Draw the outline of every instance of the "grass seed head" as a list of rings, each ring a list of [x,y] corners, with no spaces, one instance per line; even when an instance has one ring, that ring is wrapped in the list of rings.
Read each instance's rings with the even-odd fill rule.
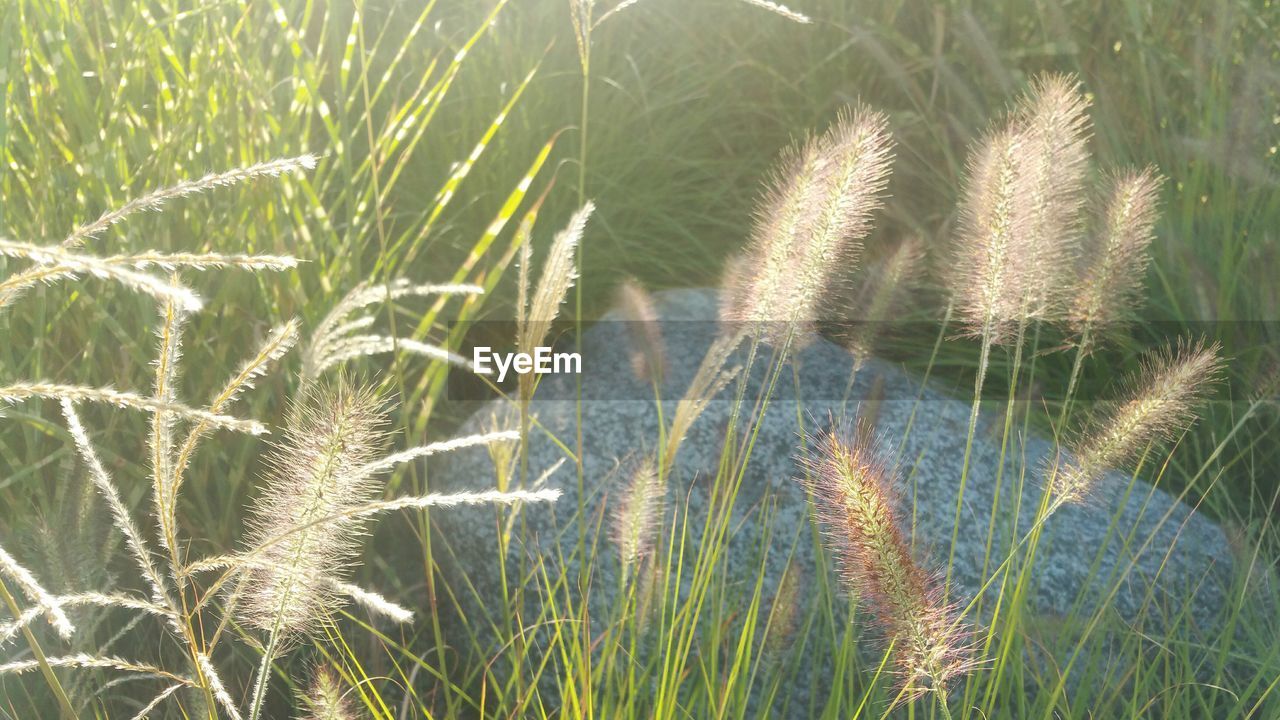
[[[294,407],[284,437],[271,456],[271,470],[261,494],[252,503],[248,546],[252,549],[286,533],[285,539],[267,545],[250,569],[248,587],[241,603],[245,621],[268,632],[278,627],[286,637],[316,631],[321,622],[345,602],[333,588],[331,580],[340,580],[348,571],[358,551],[364,525],[363,518],[353,517],[313,524],[298,533],[290,530],[371,502],[381,488],[377,475],[362,471],[384,444],[387,420],[383,400],[370,388],[356,386],[342,377],[330,386],[313,386],[304,400]]]
[[[1127,395],[1072,448],[1074,457],[1050,473],[1054,502],[1073,502],[1087,497],[1094,483],[1106,470],[1129,463],[1150,444],[1163,442],[1189,427],[1195,418],[1194,408],[1221,374],[1223,365],[1217,344],[1207,345],[1202,341],[1184,341],[1149,354],[1137,376],[1127,382],[1131,388]]]
[[[1152,166],[1140,171],[1129,169],[1109,179],[1106,197],[1097,219],[1097,230],[1087,252],[1088,263],[1083,269],[1069,306],[1068,321],[1074,334],[1081,335],[1086,331],[1105,330],[1124,322],[1140,299],[1143,279],[1150,261],[1149,246],[1154,237],[1154,226],[1158,216],[1158,194],[1162,179]]]
[[[759,203],[749,249],[743,261],[730,270],[722,315],[726,320],[741,323],[775,345],[789,335],[802,340],[812,332],[820,302],[852,272],[888,181],[893,145],[885,115],[859,106],[842,112],[826,133],[785,151]]]
[[[820,435],[813,450],[800,461],[806,471],[805,485],[814,499],[817,519],[823,524],[826,541],[834,554],[843,580],[850,590],[867,601],[875,622],[894,643],[894,660],[905,699],[933,690],[944,690],[951,681],[972,669],[972,662],[967,642],[968,630],[956,623],[953,609],[942,602],[936,579],[915,561],[895,513],[897,498],[893,472],[868,433],[856,433],[838,426]]]
[[[638,379],[660,385],[664,374],[665,366],[665,347],[658,316],[652,297],[636,280],[629,278],[620,285],[618,292],[618,303],[630,334],[632,370]]]

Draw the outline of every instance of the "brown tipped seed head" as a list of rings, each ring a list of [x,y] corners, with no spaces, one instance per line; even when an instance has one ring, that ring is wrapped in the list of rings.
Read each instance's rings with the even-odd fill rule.
[[[1154,235],[1154,226],[1158,216],[1158,194],[1162,179],[1152,166],[1141,170],[1126,170],[1116,175],[1107,182],[1106,198],[1097,219],[1097,230],[1086,255],[1087,263],[1082,272],[1071,302],[1068,318],[1072,331],[1080,336],[1086,331],[1105,330],[1124,322],[1140,299],[1142,283],[1150,260],[1149,247]]]
[[[726,319],[753,325],[762,337],[775,343],[791,335],[803,340],[812,330],[820,301],[853,269],[889,176],[893,145],[885,115],[859,106],[842,112],[826,133],[785,152],[758,207],[750,245],[743,268],[733,274],[727,293]]]
[[[647,457],[634,468],[613,515],[613,538],[624,566],[630,568],[649,554],[653,548],[664,510],[665,488],[658,476],[656,465],[652,457]]]
[[[270,457],[271,469],[260,495],[251,503],[248,549],[264,547],[248,571],[248,584],[240,606],[246,622],[268,632],[277,629],[287,636],[316,632],[322,622],[345,603],[334,590],[332,580],[343,580],[355,558],[364,529],[364,520],[358,516],[316,523],[372,501],[382,488],[378,475],[362,471],[384,445],[387,420],[384,402],[371,387],[357,387],[342,377],[331,386],[313,385],[305,398],[293,408],[284,437]]]
[[[869,603],[874,619],[894,643],[895,660],[905,698],[915,697],[931,689],[940,690],[973,667],[967,641],[968,631],[955,622],[953,609],[941,602],[936,580],[915,561],[895,515],[896,492],[893,472],[867,435],[839,427],[820,435],[812,452],[800,460],[807,473],[805,484],[815,501],[815,510],[846,585]]]
[[[1021,191],[1015,198],[1014,211],[1026,219],[1016,224],[1020,231],[1013,238],[1013,254],[1022,269],[1011,277],[1020,283],[1021,319],[1044,319],[1060,312],[1082,227],[1086,180],[1090,158],[1087,146],[1090,128],[1087,102],[1074,75],[1049,74],[1037,77],[1015,111],[1011,122],[1023,139],[1016,159]]]
[[[1195,420],[1194,409],[1220,375],[1223,366],[1217,344],[1207,345],[1202,341],[1193,342],[1183,340],[1175,347],[1167,347],[1149,354],[1136,378],[1129,381],[1132,388],[1123,399],[1072,448],[1073,457],[1051,472],[1051,487],[1055,502],[1073,502],[1087,497],[1094,483],[1107,469],[1128,463],[1150,444],[1165,441],[1188,427]]]
[[[627,323],[631,342],[631,359],[632,369],[638,379],[661,385],[665,367],[665,348],[657,312],[651,295],[633,278],[628,278],[619,286],[618,303],[623,319]]]

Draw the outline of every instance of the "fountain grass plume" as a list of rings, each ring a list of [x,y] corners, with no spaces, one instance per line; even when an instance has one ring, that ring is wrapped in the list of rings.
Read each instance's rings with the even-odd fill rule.
[[[16,583],[28,599],[40,606],[48,621],[62,639],[69,640],[75,631],[74,626],[54,598],[36,579],[34,575],[2,547],[0,547],[0,576],[6,576]]]
[[[618,306],[627,325],[631,343],[631,359],[632,371],[638,379],[660,386],[665,372],[665,348],[658,316],[652,297],[634,278],[627,278],[619,287],[617,294]]]
[[[914,559],[896,514],[897,482],[891,465],[867,433],[856,433],[839,424],[818,436],[813,448],[799,460],[806,473],[802,481],[814,500],[814,510],[847,588],[866,602],[877,625],[893,643],[893,658],[903,699],[914,699],[930,691],[937,692],[941,705],[945,708],[947,686],[973,668],[966,629],[955,621],[955,609],[942,602],[939,582]]]
[[[616,546],[623,566],[627,570],[632,569],[653,550],[664,512],[666,487],[658,476],[656,464],[652,457],[646,457],[634,466],[614,509],[611,530],[612,539]]]
[[[1092,351],[1097,333],[1120,326],[1126,320],[1141,297],[1142,283],[1150,260],[1149,249],[1159,211],[1158,193],[1162,180],[1154,166],[1139,170],[1127,169],[1108,179],[1105,201],[1098,212],[1097,228],[1085,256],[1088,260],[1075,287],[1067,318],[1071,330],[1077,335],[1080,352],[1087,355]]]
[[[119,391],[109,387],[96,388],[44,382],[19,382],[0,388],[0,401],[13,402],[34,398],[65,399],[75,402],[83,401],[101,403],[148,412],[167,412],[188,420],[207,423],[208,427],[259,435],[268,433],[265,425],[255,420],[245,420],[206,410],[192,408],[177,402],[166,402],[150,397],[131,392]]]
[[[220,172],[211,173],[194,180],[181,182],[146,194],[105,213],[95,220],[73,230],[61,243],[62,247],[75,247],[135,214],[141,212],[158,210],[171,200],[202,193],[216,188],[229,186],[264,177],[278,177],[289,173],[315,169],[318,159],[312,154],[304,154],[296,157],[282,158]]]
[[[271,469],[260,495],[252,501],[246,547],[255,547],[289,529],[373,500],[381,488],[374,474],[358,471],[373,459],[385,442],[386,411],[384,402],[372,388],[355,386],[344,376],[331,385],[314,387],[292,410],[283,439],[270,456]],[[363,531],[360,520],[342,518],[313,526],[267,548],[256,565],[248,570],[249,584],[239,607],[247,624],[286,638],[318,632],[321,622],[344,604],[327,580],[347,573],[358,550]]]
[[[518,344],[521,352],[533,352],[533,348],[545,344],[552,324],[559,313],[560,307],[577,278],[577,271],[575,263],[576,250],[584,234],[586,225],[596,206],[588,200],[571,218],[567,226],[555,236],[539,277],[521,317],[523,321],[518,329]],[[526,254],[522,268],[526,267],[529,259]],[[527,302],[523,296],[519,302]]]
[[[787,149],[768,180],[763,198],[758,202],[750,244],[744,260],[731,264],[721,316],[727,321],[741,324],[763,339],[776,345],[789,336],[802,340],[812,332],[820,301],[852,271],[860,254],[862,241],[871,228],[871,215],[881,204],[881,195],[887,184],[893,147],[885,115],[860,106],[843,110],[827,132]]]
[[[1185,430],[1195,419],[1194,409],[1220,375],[1223,367],[1219,345],[1185,340],[1152,352],[1145,358],[1140,371],[1126,382],[1130,389],[1111,411],[1092,423],[1090,428],[1072,447],[1072,455],[1058,467],[1050,470],[1050,491],[1056,504],[1080,501],[1088,496],[1095,482],[1107,470],[1130,462],[1152,443],[1160,443]]]
[[[474,284],[416,284],[401,278],[379,284],[362,282],[350,291],[326,316],[315,329],[303,354],[302,377],[306,383],[315,382],[328,370],[356,358],[401,351],[471,369],[471,361],[439,346],[411,338],[399,338],[363,332],[375,324],[376,317],[359,312],[371,305],[411,297],[442,295],[483,295],[484,289]]]
[[[1019,321],[1038,320],[1059,316],[1069,284],[1070,267],[1075,258],[1082,229],[1086,179],[1091,158],[1087,146],[1090,131],[1089,104],[1074,75],[1046,74],[1034,78],[1028,91],[1014,111],[1010,124],[1022,137],[1021,148],[1015,159],[1019,190],[1012,209],[1025,219],[1016,225],[1019,230],[1012,238],[1013,254],[1021,269],[1009,278],[1018,283],[1017,293],[1021,304]]]
[[[306,711],[299,720],[357,720],[360,716],[354,703],[344,690],[338,673],[329,665],[323,664],[317,666],[312,672],[311,681],[305,691],[300,689],[297,695],[300,706]]]
[[[901,241],[881,262],[864,267],[865,280],[857,290],[850,308],[850,327],[844,339],[844,344],[859,364],[870,357],[875,342],[884,324],[893,316],[899,302],[920,269],[924,255],[922,242],[914,236]]]
[[[951,267],[950,287],[957,312],[970,335],[983,337],[986,342],[997,343],[1010,335],[1021,307],[1018,288],[1024,281],[1025,266],[1017,263],[1015,237],[1021,232],[1025,217],[1014,211],[1018,196],[1025,191],[1025,179],[1019,175],[1017,161],[1023,142],[1018,133],[1006,128],[990,133],[970,155],[960,211],[958,239]]]

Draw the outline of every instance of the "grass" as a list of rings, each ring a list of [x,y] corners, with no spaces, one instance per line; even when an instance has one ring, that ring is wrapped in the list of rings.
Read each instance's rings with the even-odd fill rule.
[[[1274,556],[1280,471],[1274,411],[1246,401],[1276,351],[1280,115],[1280,7],[1272,2],[975,2],[793,3],[818,21],[804,26],[731,1],[644,0],[593,30],[588,80],[566,2],[400,3],[234,0],[198,4],[0,0],[0,234],[43,246],[144,192],[214,171],[311,151],[320,157],[314,173],[171,201],[88,242],[86,252],[232,252],[298,256],[302,264],[282,274],[184,274],[209,309],[191,318],[185,350],[188,373],[178,380],[178,396],[204,399],[272,328],[295,316],[309,329],[358,281],[469,282],[490,292],[455,304],[388,303],[376,319],[390,336],[453,346],[475,319],[513,315],[516,279],[509,270],[523,241],[545,245],[586,197],[599,204],[583,243],[579,302],[562,310],[584,321],[602,312],[624,275],[650,288],[716,284],[724,260],[745,244],[756,194],[777,150],[855,98],[887,113],[898,149],[887,204],[868,243],[870,254],[916,234],[933,260],[952,235],[967,146],[1037,70],[1078,71],[1094,98],[1092,147],[1102,167],[1153,163],[1167,179],[1142,321],[1084,364],[1079,398],[1111,396],[1114,374],[1136,368],[1140,349],[1177,334],[1208,335],[1231,360],[1229,382],[1172,454],[1143,463],[1163,486],[1223,522],[1265,561]],[[548,597],[546,618],[515,617],[515,600],[495,622],[512,642],[503,660],[522,669],[501,678],[446,639],[455,595],[436,570],[446,553],[424,510],[384,524],[364,552],[364,572],[387,578],[386,594],[442,609],[391,635],[353,611],[307,654],[331,663],[350,696],[372,717],[552,714],[556,700],[534,693],[539,675],[552,679],[569,715],[731,717],[745,714],[751,692],[773,693],[805,681],[786,659],[802,653],[835,658],[829,698],[786,715],[879,717],[893,698],[884,655],[868,656],[834,578],[810,578],[811,601],[791,620],[776,612],[759,573],[738,584],[724,556],[734,494],[729,481],[712,521],[699,531],[677,505],[654,559],[656,591],[630,586],[605,639],[574,632],[587,609],[573,579],[535,561],[509,577]],[[997,644],[994,663],[956,695],[1001,716],[1268,717],[1276,712],[1277,657],[1272,649],[1201,636],[1183,616],[1159,639],[1130,630],[1107,652],[1090,641],[1118,624],[1106,614],[1055,621],[1028,616]],[[68,483],[76,453],[50,403],[6,407],[0,437],[0,538],[57,591],[137,583],[126,563],[77,559],[77,548],[119,546],[100,521],[89,483]],[[96,282],[42,287],[0,314],[0,386],[25,378],[144,391],[151,386],[155,303]],[[235,549],[260,472],[258,440],[221,437],[192,466],[176,513],[198,555]],[[142,704],[129,683],[103,688],[114,674],[41,668],[48,677],[4,678],[0,714],[39,718],[67,697],[82,715],[129,716]],[[399,353],[363,363],[400,402],[391,424],[406,439],[445,437],[460,418],[445,398],[446,365]],[[978,343],[935,342],[942,287],[926,281],[913,315],[925,330],[898,335],[883,352],[965,396],[973,385]],[[129,508],[147,508],[150,465],[137,451],[149,425],[141,415],[84,407],[86,423]],[[1069,353],[1023,356],[1015,379],[1013,353],[992,350],[983,397],[1007,400],[1012,387],[1052,406],[1072,372]],[[243,417],[279,418],[301,381],[286,371],[269,376],[241,401]],[[130,650],[157,646],[159,634],[102,612],[82,642]],[[1068,700],[1054,675],[1019,657],[1080,647],[1071,674],[1085,691]],[[278,663],[269,708],[283,714],[306,662]],[[609,553],[602,519],[588,518],[565,553]],[[658,666],[637,668],[620,659],[649,633],[668,648]],[[547,656],[521,644],[516,628],[558,620]],[[429,494],[430,479],[412,466],[389,480],[387,493]],[[57,656],[58,639],[43,631],[3,650]],[[233,678],[250,676],[260,654],[245,646],[224,660]],[[768,651],[775,628],[791,623],[808,645]],[[1223,609],[1229,625],[1254,623],[1243,603]],[[1012,416],[1050,433],[1054,413]],[[771,526],[767,512],[753,532],[810,534]],[[728,480],[743,457],[731,447],[724,460]],[[1104,665],[1108,655],[1131,661],[1118,676]],[[784,375],[773,402],[789,401]],[[1040,349],[1061,342],[1046,330]],[[681,577],[696,590],[678,597]],[[6,277],[20,264],[0,259]]]

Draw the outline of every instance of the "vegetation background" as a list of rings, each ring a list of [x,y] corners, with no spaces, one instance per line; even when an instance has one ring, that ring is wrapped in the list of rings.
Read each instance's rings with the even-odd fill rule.
[[[586,321],[608,308],[618,280],[630,274],[650,288],[716,284],[724,257],[743,246],[762,179],[780,148],[857,98],[888,113],[898,146],[889,200],[870,245],[912,233],[926,239],[934,261],[950,236],[967,148],[1036,71],[1076,71],[1093,97],[1094,151],[1101,167],[1154,163],[1167,178],[1143,324],[1092,364],[1081,393],[1102,392],[1116,372],[1133,368],[1135,349],[1183,329],[1220,340],[1232,361],[1229,397],[1245,397],[1280,345],[1280,187],[1280,6],[1271,0],[795,1],[816,22],[800,25],[733,0],[643,0],[601,25],[591,39],[588,106],[581,106],[584,77],[567,0],[321,2],[317,0],[124,1],[0,0],[0,234],[45,244],[144,191],[215,170],[308,151],[322,156],[315,174],[182,200],[113,231],[93,246],[108,253],[144,249],[290,253],[308,262],[285,277],[225,276],[192,279],[212,309],[192,321],[187,366],[220,370],[184,377],[184,395],[202,398],[252,341],[290,315],[311,326],[361,278],[496,282],[492,294],[441,315],[401,309],[386,318],[403,332],[424,331],[447,317],[508,319],[514,299],[510,238],[522,214],[538,206],[542,244],[586,195],[599,205],[582,248],[583,275],[572,314]],[[147,388],[155,312],[149,299],[72,284],[42,288],[0,315],[0,379],[37,378],[128,388]],[[35,404],[6,409],[0,437],[0,529],[23,536],[26,550],[57,588],[114,572],[83,548],[100,547],[105,527],[65,521],[80,511],[75,487],[64,482],[72,451]],[[1280,468],[1275,415],[1266,415],[1214,462],[1219,479],[1201,508],[1233,527],[1273,537]],[[210,552],[234,546],[257,474],[256,440],[226,437],[193,469],[180,515]],[[402,593],[433,591],[426,516],[392,522],[374,538],[364,560]],[[404,402],[396,425],[411,437],[444,437],[458,419],[443,400],[442,369],[388,361],[388,384]],[[144,503],[146,464],[132,448],[145,419],[94,409],[105,456],[135,507]],[[1198,468],[1236,420],[1234,404],[1219,402],[1185,441],[1174,461]],[[946,342],[932,372],[962,395],[971,384],[977,345]],[[376,635],[357,635],[350,650],[387,672],[387,654],[402,661],[432,644],[429,630],[389,652]],[[294,380],[281,372],[248,398],[245,416],[276,416]],[[23,718],[42,702],[39,682],[3,681],[0,712]],[[890,352],[909,364],[928,364],[933,336],[899,338]],[[1049,355],[1038,368],[1034,389],[1065,386],[1069,359]],[[380,551],[407,533],[420,539],[423,553]],[[938,291],[920,291],[916,317],[935,317]],[[421,489],[427,480],[411,471],[394,482]]]

